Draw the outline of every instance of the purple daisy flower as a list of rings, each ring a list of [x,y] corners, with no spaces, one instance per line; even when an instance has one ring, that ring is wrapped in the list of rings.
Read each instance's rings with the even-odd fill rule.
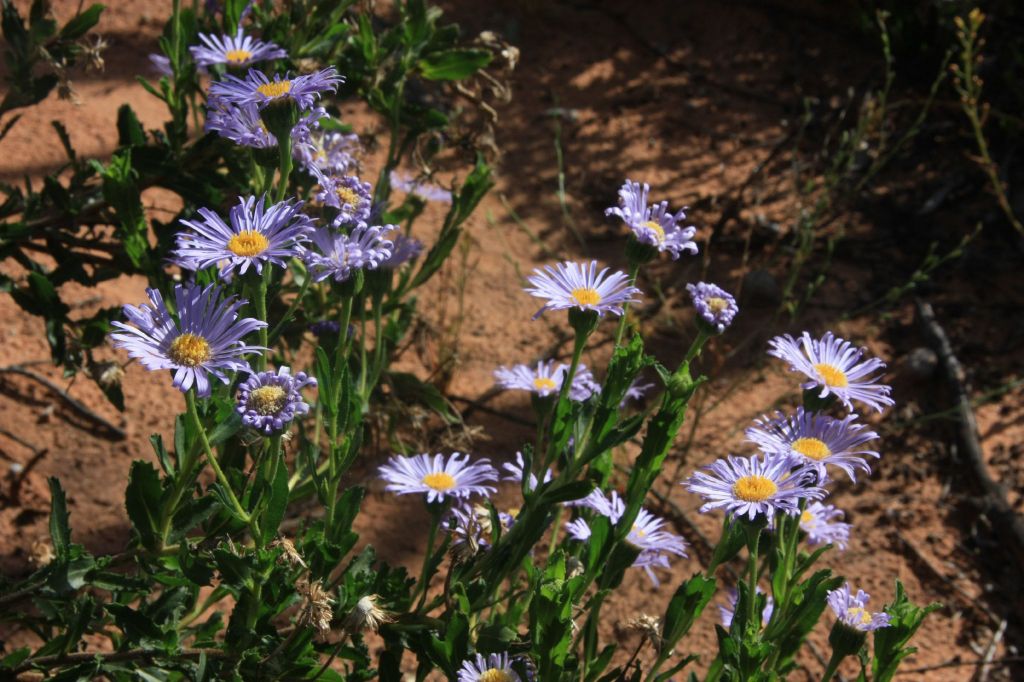
[[[816,501],[809,504],[801,514],[799,521],[799,528],[807,534],[807,543],[812,546],[826,544],[835,544],[841,551],[845,550],[848,542],[851,525],[838,520],[844,518],[844,513],[833,505],[825,505]]]
[[[269,132],[261,119],[257,105],[253,103],[236,105],[215,97],[210,97],[207,107],[207,118],[203,129],[207,132],[215,132],[239,145],[263,149],[277,146],[277,138]]]
[[[825,495],[824,489],[813,484],[815,471],[801,467],[793,471],[789,457],[767,455],[763,458],[755,455],[748,458],[729,456],[714,462],[706,468],[710,473],[696,472],[683,484],[690,491],[701,495],[707,502],[699,509],[702,513],[721,508],[734,517],[746,516],[752,521],[759,513],[771,518],[779,511],[792,515],[799,513],[798,502],[803,499],[809,500],[820,499]]]
[[[722,333],[732,322],[739,309],[734,297],[716,285],[702,282],[695,284],[687,284],[686,288],[689,293],[694,306],[701,319],[718,332]]]
[[[610,496],[606,496],[600,489],[594,489],[587,496],[572,502],[566,503],[572,506],[581,506],[592,510],[610,519],[613,524],[618,522],[625,511],[625,504],[615,490],[611,491]],[[589,527],[586,532],[589,538]]]
[[[643,568],[655,587],[660,587],[660,582],[653,570],[654,567],[670,569],[669,555],[686,556],[686,545],[681,537],[662,530],[666,521],[641,508],[626,538],[626,542],[639,549],[640,553],[631,567]],[[608,498],[599,490],[595,490],[574,504],[593,510],[609,519],[613,525],[618,523],[625,511],[625,505],[615,490]],[[566,531],[574,540],[585,541],[591,537],[591,529],[585,519],[578,518],[566,523]]]
[[[330,67],[310,74],[282,78],[278,73],[272,81],[264,74],[251,68],[244,79],[229,74],[225,76],[224,80],[212,83],[210,87],[210,94],[237,105],[256,104],[261,110],[273,102],[292,99],[302,111],[311,108],[316,98],[326,91],[334,91],[343,80],[334,67]]]
[[[558,363],[551,360],[538,362],[536,369],[523,364],[514,365],[510,368],[502,366],[493,372],[499,387],[508,390],[526,390],[543,397],[558,394],[569,366],[564,363]],[[579,363],[569,391],[569,399],[576,401],[583,401],[600,392],[600,385],[596,383],[590,371],[585,364]]]
[[[650,187],[646,182],[642,184],[627,179],[618,192],[618,205],[605,210],[605,216],[615,215],[619,217],[629,226],[640,225],[647,220],[649,214],[647,204]]]
[[[506,462],[501,466],[508,474],[502,480],[511,481],[522,484],[525,474],[525,463],[522,452],[516,451],[516,462]],[[538,486],[538,477],[531,472],[527,484],[526,491],[533,491]],[[553,472],[549,467],[545,472],[543,479],[544,484],[550,482],[553,477]]]
[[[454,452],[446,462],[443,455],[437,454],[432,457],[428,454],[409,456],[395,455],[387,463],[379,468],[380,475],[388,484],[385,489],[400,495],[409,494],[427,494],[427,502],[441,502],[448,498],[467,498],[475,494],[486,495],[496,492],[496,487],[484,483],[498,481],[498,474],[486,458],[470,465],[469,456]]]
[[[312,171],[319,183],[314,192],[315,199],[328,206],[338,209],[338,214],[333,223],[335,227],[363,222],[369,219],[373,205],[372,187],[369,183],[361,181],[358,177],[349,175],[328,175],[313,166]]]
[[[208,374],[226,384],[231,381],[224,371],[250,371],[249,363],[242,356],[267,349],[245,344],[242,339],[254,331],[267,326],[266,322],[252,318],[238,319],[238,310],[248,302],[231,296],[221,299],[221,289],[213,284],[204,287],[178,284],[174,288],[176,319],[171,316],[158,289],[146,289],[151,305],[123,306],[124,315],[134,327],[116,320],[111,324],[124,332],[111,334],[114,346],[125,350],[148,370],[174,370],[173,385],[184,393],[194,387],[199,398],[208,396],[212,393]]]
[[[389,234],[388,236],[393,243],[393,250],[392,255],[380,264],[380,267],[389,270],[395,270],[406,263],[416,259],[422,252],[425,246],[418,239],[408,236],[400,232],[395,232],[393,236]]]
[[[482,654],[477,654],[475,660],[471,659],[464,661],[457,675],[457,682],[522,682],[520,676],[513,670],[508,653],[492,654],[485,658]]]
[[[261,274],[264,263],[272,263],[285,268],[287,259],[299,255],[298,245],[307,240],[314,227],[312,220],[300,210],[303,203],[287,201],[275,204],[264,210],[265,197],[257,201],[255,197],[240,197],[239,202],[229,213],[230,227],[214,212],[205,208],[198,209],[203,221],[180,221],[193,232],[182,232],[177,234],[177,248],[174,253],[174,262],[190,270],[200,270],[213,265],[222,264],[219,273],[222,278],[235,269],[243,276],[251,265]]]
[[[314,133],[319,129],[321,120],[328,117],[327,110],[323,107],[312,107],[298,120],[291,130],[290,135],[293,147],[301,144],[308,143]]]
[[[254,148],[265,149],[276,147],[279,141],[266,127],[260,115],[258,106],[252,103],[237,105],[216,97],[210,97],[207,106],[207,119],[203,129],[207,132],[214,132],[240,145]],[[323,107],[315,107],[300,119],[293,128],[291,134],[293,143],[310,134],[310,130],[317,127],[320,119],[327,115]]]
[[[860,469],[870,475],[871,470],[864,456],[879,458],[879,452],[863,448],[865,443],[878,438],[878,434],[867,429],[866,425],[856,423],[857,415],[852,413],[843,419],[837,419],[820,413],[808,412],[799,406],[795,415],[788,417],[779,412],[774,420],[764,417],[755,421],[755,426],[746,429],[747,440],[756,443],[763,452],[790,457],[793,464],[804,464],[815,467],[822,482],[827,478],[826,465],[830,464],[842,469],[854,483],[856,470]]]
[[[885,613],[872,613],[867,610],[867,606],[870,596],[862,590],[858,590],[856,596],[852,596],[849,583],[845,583],[841,588],[827,592],[827,601],[840,623],[857,630],[864,632],[876,630],[890,625],[891,617]]]
[[[738,593],[736,589],[729,589],[727,592],[727,604],[718,606],[723,627],[730,628],[734,618],[736,605],[738,598]],[[768,624],[774,609],[774,601],[771,595],[768,595],[761,616],[762,621],[761,623],[762,627]],[[763,594],[763,590],[759,586],[756,593]]]
[[[355,156],[362,152],[362,147],[357,133],[347,134],[336,132],[316,133],[296,144],[293,149],[293,154],[306,170],[312,173],[314,168],[326,174],[333,175],[344,175],[356,165]]]
[[[641,508],[625,541],[642,551],[631,566],[644,569],[655,588],[660,587],[660,582],[653,570],[654,567],[670,570],[669,555],[686,557],[686,545],[682,537],[661,529],[666,521]]]
[[[606,209],[605,214],[618,216],[631,228],[637,241],[655,247],[660,252],[669,252],[673,260],[677,260],[682,252],[686,251],[694,255],[698,253],[698,246],[693,240],[697,229],[692,226],[681,228],[678,223],[685,219],[685,209],[672,214],[669,210],[667,200],[648,207],[647,202],[650,186],[627,180],[619,191],[619,205]]]
[[[609,275],[609,267],[598,272],[596,260],[586,264],[567,261],[553,266],[535,269],[534,274],[527,279],[533,286],[524,290],[535,297],[547,299],[548,303],[534,315],[534,320],[546,311],[575,308],[595,311],[601,316],[607,313],[623,315],[623,305],[638,301],[632,297],[641,294],[640,290],[629,283],[629,278],[625,273],[617,271]]]
[[[800,371],[811,380],[801,385],[804,389],[821,388],[820,397],[824,398],[833,393],[848,409],[853,410],[852,400],[857,400],[880,412],[887,406],[895,405],[894,400],[890,397],[891,387],[879,383],[879,375],[867,376],[887,366],[877,358],[860,361],[866,349],[855,349],[851,343],[826,332],[820,340],[813,339],[804,331],[799,341],[787,334],[773,338],[770,342],[769,354],[789,363],[791,371]]]
[[[288,52],[271,42],[267,42],[244,35],[243,29],[239,27],[235,36],[198,34],[199,39],[204,44],[190,47],[189,50],[196,63],[201,66],[208,66],[223,64],[233,67],[243,67],[257,61],[286,58]]]
[[[150,53],[148,57],[152,71],[157,75],[162,76],[173,77],[173,71],[170,60],[168,57],[160,53]]]
[[[288,367],[280,367],[277,372],[268,371],[255,374],[240,385],[236,411],[242,415],[242,420],[245,425],[268,434],[282,431],[297,415],[306,414],[311,407],[303,400],[301,389],[308,386],[315,387],[317,383],[316,379],[300,372],[292,376]]]
[[[391,256],[393,244],[381,236],[396,226],[368,226],[362,223],[348,234],[325,229],[317,229],[312,234],[312,240],[319,252],[307,248],[303,250],[302,256],[315,281],[320,282],[330,277],[339,282],[348,280],[357,269],[375,269]]]
[[[409,175],[393,169],[389,177],[391,187],[400,191],[417,196],[426,201],[433,201],[448,204],[452,203],[452,195],[450,191],[429,183],[424,183],[414,179]]]

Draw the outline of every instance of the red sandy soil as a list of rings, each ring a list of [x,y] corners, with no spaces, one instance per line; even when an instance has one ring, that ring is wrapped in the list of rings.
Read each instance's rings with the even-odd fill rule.
[[[869,77],[879,61],[875,49],[817,3],[789,3],[764,10],[750,3],[690,3],[684,8],[668,0],[631,12],[629,3],[499,3],[447,2],[444,7],[471,33],[492,28],[521,48],[512,103],[500,109],[498,184],[469,222],[467,258],[454,258],[421,303],[425,334],[401,363],[424,373],[434,368],[448,347],[456,356],[448,393],[468,412],[466,432],[433,439],[431,448],[471,439],[471,452],[503,461],[532,436],[529,406],[521,395],[505,394],[474,404],[491,386],[494,366],[534,359],[561,337],[561,316],[530,320],[538,304],[521,291],[522,273],[560,257],[587,256],[623,268],[624,234],[602,215],[623,178],[642,179],[675,206],[690,204],[703,249],[700,257],[660,263],[640,283],[646,293],[660,292],[661,310],[641,323],[650,347],[667,366],[677,364],[692,335],[692,314],[685,301],[685,283],[705,279],[739,292],[747,272],[764,268],[782,282],[788,262],[783,239],[758,233],[754,223],[779,223],[785,233],[800,205],[789,173],[793,144],[773,155],[801,113],[800,97],[813,94],[821,102],[845,101],[847,86]],[[795,324],[752,291],[741,292],[742,313],[729,333],[715,341],[701,362],[713,380],[704,390],[657,487],[673,506],[650,501],[692,545],[691,558],[677,561],[658,591],[636,570],[606,604],[605,635],[632,649],[638,638],[622,625],[642,612],[660,615],[675,584],[699,569],[708,552],[700,537],[717,538],[720,518],[698,515],[699,500],[676,484],[694,468],[726,453],[750,452],[741,433],[753,418],[772,409],[793,407],[799,398],[795,378],[765,356],[766,340],[775,333],[832,329],[888,360],[898,408],[872,424],[883,434],[882,458],[869,480],[837,486],[833,500],[855,527],[849,549],[825,560],[880,603],[890,599],[898,577],[916,602],[941,601],[945,606],[926,621],[915,641],[920,651],[904,663],[907,670],[980,658],[1005,618],[1010,627],[995,645],[995,657],[1016,656],[1021,626],[999,593],[1020,567],[1007,567],[996,538],[968,503],[975,494],[959,471],[949,422],[919,420],[950,407],[938,377],[913,378],[906,354],[925,343],[914,325],[912,306],[904,304],[888,316],[841,317],[887,290],[874,280],[902,283],[910,272],[894,257],[881,267],[870,243],[899,247],[906,235],[879,236],[889,228],[866,214],[842,215],[847,234],[822,289]],[[0,509],[0,571],[23,574],[32,543],[46,536],[47,476],[59,476],[68,492],[75,540],[97,553],[122,551],[130,538],[122,497],[131,460],[151,457],[150,433],[168,434],[184,402],[163,376],[129,365],[124,383],[127,411],[118,414],[84,378],[69,384],[49,364],[41,320],[23,314],[9,297],[0,297],[2,365],[29,364],[128,434],[122,442],[106,440],[43,386],[19,376],[0,375],[0,426],[47,451],[22,488],[19,503]],[[49,99],[26,116],[0,145],[0,178],[40,177],[64,158],[49,120],[64,120],[80,155],[105,156],[115,146],[115,109],[128,101],[150,129],[164,121],[164,107],[133,81],[145,71],[170,3],[111,1],[98,30],[110,44],[104,72],[73,79],[82,105]],[[1022,367],[1020,326],[999,326],[1007,311],[1020,310],[1004,258],[986,256],[958,264],[931,293],[976,387],[998,387]],[[356,528],[381,557],[418,571],[427,519],[419,503],[383,494],[370,462],[350,482],[371,488]],[[1021,391],[1018,387],[977,409],[983,444],[994,473],[1010,488],[1011,501],[1021,510]],[[100,307],[143,300],[143,281],[125,279],[66,292],[85,315]],[[964,680],[979,672],[974,665],[905,674],[900,679]],[[685,645],[705,654],[713,649],[713,608]],[[147,191],[144,203],[162,220],[179,208],[167,194]],[[557,198],[556,125],[565,159],[567,216]],[[33,453],[0,434],[0,459],[25,464]],[[770,159],[729,220],[719,221],[754,168]],[[355,107],[344,110],[360,133],[372,129],[376,121]],[[823,667],[809,655],[792,679],[817,679]],[[1010,679],[1024,670],[1011,664],[989,669],[987,679]],[[946,220],[961,233],[972,220],[959,214]],[[999,301],[987,296],[993,280],[1004,276]],[[600,369],[608,347],[604,343],[588,362]],[[824,625],[813,639],[818,651],[827,652]],[[75,2],[58,2],[58,16],[67,16]],[[442,214],[433,207],[424,225]]]

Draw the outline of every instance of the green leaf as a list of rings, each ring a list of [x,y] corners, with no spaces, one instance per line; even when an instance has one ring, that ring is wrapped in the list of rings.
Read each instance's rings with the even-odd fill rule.
[[[17,649],[0,660],[0,669],[5,669],[9,670],[17,667],[31,655],[31,649],[28,647],[24,647]]]
[[[329,420],[330,416],[336,413],[337,409],[335,394],[335,388],[333,384],[331,364],[326,351],[322,346],[317,346],[316,351],[315,373],[318,381],[317,389],[319,397],[319,401],[323,408],[325,415],[325,420]]]
[[[492,59],[490,51],[479,49],[453,49],[429,55],[418,61],[417,65],[423,77],[428,80],[461,80],[469,77],[488,65]]]
[[[588,481],[572,481],[572,482],[547,490],[543,493],[544,497],[544,502],[548,504],[553,504],[575,500],[583,498],[591,492],[594,487],[592,483]]]
[[[242,424],[241,415],[236,411],[232,410],[225,418],[220,420],[208,435],[209,442],[211,446],[216,446],[226,441],[236,434],[241,428]]]
[[[160,267],[153,264],[149,252],[148,231],[138,183],[138,174],[132,164],[132,148],[123,148],[114,154],[102,172],[104,197],[114,208],[118,222],[116,226],[117,235],[122,241],[124,252],[132,266],[144,273],[150,274],[156,277]]]
[[[217,501],[211,496],[206,496],[196,499],[190,499],[183,503],[172,518],[172,531],[168,537],[168,543],[173,544],[184,538],[191,530],[211,517],[217,508]]]
[[[118,110],[117,125],[120,146],[142,146],[146,144],[146,139],[145,132],[135,113],[128,104],[123,104]]]
[[[63,123],[57,120],[52,120],[51,124],[57,133],[62,145],[69,160],[73,162],[76,158],[76,154],[73,148],[68,132]]]
[[[276,474],[270,486],[270,492],[266,509],[264,513],[262,523],[259,524],[260,530],[265,538],[269,538],[275,535],[280,524],[284,517],[289,498],[288,482],[289,478],[288,468],[282,453],[278,455],[279,459],[276,468]]]
[[[57,559],[62,561],[68,558],[71,541],[69,523],[69,516],[65,494],[58,479],[51,476],[48,480],[51,496],[51,511],[49,525],[51,540]]]
[[[917,650],[907,645],[922,623],[927,615],[941,607],[940,603],[932,603],[922,608],[915,605],[907,598],[903,584],[897,579],[894,602],[885,607],[885,612],[890,615],[890,626],[874,630],[874,654],[871,665],[873,682],[889,682],[895,675],[902,660]]]
[[[716,584],[714,580],[697,573],[688,580],[683,582],[676,591],[667,607],[663,621],[663,637],[665,641],[664,648],[672,649],[687,633],[715,593]]]
[[[61,39],[68,41],[78,39],[84,35],[98,23],[101,14],[104,9],[104,5],[96,3],[67,22],[60,32]]]
[[[164,445],[161,434],[151,434],[150,440],[162,469],[166,475],[173,476],[175,472],[175,467]]]
[[[449,423],[457,423],[462,420],[454,411],[444,395],[433,385],[422,381],[412,374],[403,372],[387,372],[387,378],[397,398],[406,403],[421,404],[433,410],[441,416]]]
[[[132,463],[129,474],[129,480],[125,495],[125,505],[129,519],[139,536],[141,545],[149,551],[157,551],[162,541],[160,523],[163,491],[158,471],[148,462],[137,460]]]
[[[127,642],[135,643],[144,648],[154,648],[162,645],[163,635],[161,628],[154,623],[151,617],[124,604],[107,604],[106,609],[114,618],[114,622],[122,631]]]

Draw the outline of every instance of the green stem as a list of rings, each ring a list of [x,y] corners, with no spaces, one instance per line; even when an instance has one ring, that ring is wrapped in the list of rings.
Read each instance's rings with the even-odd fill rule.
[[[283,316],[270,332],[268,339],[268,343],[275,343],[282,332],[287,323],[291,321],[294,313],[304,298],[312,278],[308,272],[302,285]]]
[[[623,303],[623,312],[620,319],[615,338],[615,347],[619,346],[623,337],[627,323],[627,315],[629,307],[629,302]],[[634,287],[637,278],[640,265],[639,263],[634,262],[629,265],[629,284]]]
[[[367,394],[364,398],[364,402],[369,402],[369,394],[376,385],[383,370],[385,346],[384,339],[382,319],[382,300],[380,296],[374,296],[372,302],[373,311],[372,312],[375,331],[375,339],[373,369],[370,385]]]
[[[427,574],[432,556],[438,528],[440,521],[441,512],[435,510],[435,505],[431,505],[431,511],[432,521],[431,526],[428,532],[428,540],[420,576],[412,597],[414,600],[418,593],[420,596],[417,608],[418,612],[424,605],[429,587],[429,577]]]
[[[254,535],[258,535],[253,520],[238,500],[226,476],[220,466],[211,448],[205,428],[202,423],[197,410],[194,390],[190,390],[185,394],[188,413],[199,435],[202,446],[207,459],[234,510],[236,516],[253,529]]]
[[[561,388],[557,399],[559,403],[564,400],[568,400],[568,395],[572,385],[573,380],[577,372],[583,350],[584,350],[588,336],[587,334],[577,334],[574,340],[574,349],[570,366],[563,380]],[[551,466],[554,458],[557,454],[551,448],[554,443],[553,439],[549,444],[549,452],[547,452],[542,470],[547,467]],[[579,448],[574,447],[574,453],[580,451]],[[557,411],[557,403],[553,410]]]
[[[272,276],[272,268],[268,262],[263,268],[263,272],[259,279],[254,300],[258,319],[264,322],[268,322],[267,307],[267,294],[269,286],[269,281]],[[263,326],[258,331],[260,344],[265,350],[257,355],[256,362],[257,371],[261,372],[266,370],[267,362],[267,355],[269,351],[269,326]]]
[[[758,572],[757,568],[758,560],[759,543],[761,532],[759,527],[753,530],[753,537],[748,539],[748,547],[750,556],[748,568],[749,576],[748,623],[756,623],[759,630],[762,623],[757,610],[757,594],[756,590],[757,586]],[[748,529],[748,533],[752,532]]]
[[[829,682],[834,677],[843,658],[843,656],[837,652],[833,652],[833,653],[822,676],[822,682]]]
[[[290,136],[284,136],[284,139],[279,139],[278,144],[280,152],[280,178],[279,183],[275,197],[275,203],[281,202],[287,193],[292,166],[292,162],[291,143]]]
[[[366,323],[365,306],[360,306],[358,313],[360,333],[359,344],[359,352],[360,374],[358,384],[358,393],[365,404],[366,401],[365,394],[368,375],[367,366],[366,329]]]
[[[690,346],[684,359],[684,363],[689,363],[701,353],[703,347],[712,334],[701,325],[698,329],[698,335]]]

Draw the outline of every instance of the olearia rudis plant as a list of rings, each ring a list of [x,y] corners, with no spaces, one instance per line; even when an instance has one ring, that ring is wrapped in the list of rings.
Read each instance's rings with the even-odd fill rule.
[[[436,26],[437,13],[418,2],[402,3],[399,24],[378,37],[369,16],[345,14],[349,5],[290,3],[292,12],[228,1],[221,32],[194,31],[200,15],[175,7],[160,64],[169,70],[157,92],[172,109],[163,163],[197,154],[196,165],[223,161],[215,193],[159,232],[155,249],[122,221],[141,220],[134,146],[103,168],[103,200],[121,219],[119,237],[149,277],[148,301],[111,313],[109,343],[150,371],[164,372],[185,403],[171,440],[152,436],[156,463],[134,462],[125,494],[133,544],[117,556],[94,556],[72,541],[64,489],[52,478],[51,561],[23,581],[0,586],[1,616],[38,634],[40,645],[4,652],[0,667],[6,676],[130,680],[395,680],[439,674],[460,682],[669,680],[698,658],[707,680],[785,679],[823,613],[833,614],[826,681],[853,655],[865,680],[891,680],[927,610],[910,605],[898,582],[892,603],[872,612],[867,595],[816,562],[830,548],[843,549],[852,530],[826,496],[834,476],[869,475],[876,434],[858,420],[855,404],[880,411],[894,402],[879,373],[885,365],[832,334],[775,337],[768,352],[805,377],[803,403],[794,413],[765,416],[747,431],[757,455],[722,458],[680,482],[722,520],[722,535],[706,568],[681,580],[687,543],[643,505],[685,420],[688,403],[707,381],[694,367],[707,342],[728,330],[739,310],[732,295],[710,282],[688,286],[698,324],[688,349],[675,367],[646,353],[643,337],[626,322],[626,309],[643,301],[637,275],[654,259],[698,252],[684,213],[648,200],[649,186],[627,180],[609,213],[630,227],[626,272],[572,260],[535,269],[524,291],[544,302],[536,315],[562,316],[574,334],[570,361],[500,367],[494,374],[500,387],[530,393],[537,436],[502,464],[459,452],[393,454],[378,470],[387,494],[422,496],[429,530],[419,576],[380,561],[352,529],[366,491],[354,482],[353,465],[372,454],[369,420],[384,387],[401,383],[390,367],[415,311],[412,294],[440,268],[491,180],[482,161],[450,192],[393,174],[420,131],[407,121],[443,125],[402,96],[406,77],[460,79],[488,65],[489,54],[454,46],[454,31]],[[635,620],[654,653],[644,665],[601,636],[608,597],[636,567],[666,596],[664,614]],[[377,79],[360,79],[359,93],[392,119],[389,154],[375,185],[359,177],[358,140],[343,130],[333,103],[371,63]],[[690,651],[684,638],[719,592],[718,653]],[[424,198],[452,204],[429,250],[410,231]],[[616,342],[605,368],[587,367],[581,360],[596,338],[606,333]],[[625,481],[616,478],[615,453],[632,440],[640,444]],[[514,508],[495,506],[498,485],[515,487],[521,500]],[[202,117],[207,134],[198,143],[188,137],[188,112]],[[150,150],[142,131],[126,115],[127,138]],[[729,586],[719,572],[727,564],[740,564],[742,579]],[[401,187],[408,198],[394,208],[390,189]],[[204,89],[195,78],[200,67],[212,78]],[[647,393],[652,409],[633,407]]]

